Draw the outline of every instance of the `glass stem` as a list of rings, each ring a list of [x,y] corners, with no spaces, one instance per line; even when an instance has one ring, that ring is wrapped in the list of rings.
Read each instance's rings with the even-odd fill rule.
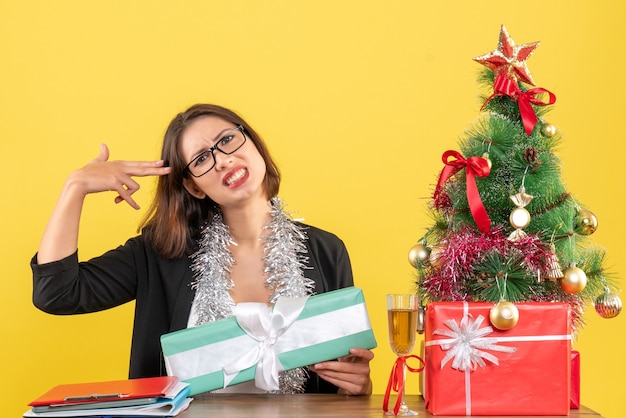
[[[402,413],[402,412],[407,410],[408,408],[405,402],[405,398],[406,380],[406,375],[407,367],[405,363],[403,365],[403,379],[402,396],[402,400],[399,412]]]

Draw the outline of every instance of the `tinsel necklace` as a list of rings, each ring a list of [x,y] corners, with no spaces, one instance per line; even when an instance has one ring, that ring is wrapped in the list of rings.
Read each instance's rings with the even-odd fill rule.
[[[194,279],[192,286],[196,291],[192,307],[192,316],[196,326],[234,315],[235,304],[229,292],[235,285],[230,273],[232,267],[236,262],[229,248],[230,245],[237,245],[230,234],[228,226],[224,224],[221,211],[217,211],[210,221],[203,226],[198,244],[198,250],[191,256]],[[276,197],[271,200],[270,220],[263,230],[270,231],[261,238],[264,242],[264,273],[266,277],[265,286],[273,291],[269,301],[272,305],[281,296],[297,297],[311,295],[314,289],[314,282],[303,275],[308,257],[305,242],[307,236],[303,227],[295,223],[289,214],[285,212],[282,201]],[[281,372],[279,377],[280,393],[303,393],[308,374],[305,368],[298,368]]]

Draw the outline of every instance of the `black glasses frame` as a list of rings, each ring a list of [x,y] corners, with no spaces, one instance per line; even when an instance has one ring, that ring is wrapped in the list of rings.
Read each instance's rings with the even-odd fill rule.
[[[183,171],[187,172],[194,177],[198,178],[204,175],[210,171],[214,168],[216,164],[215,152],[216,150],[226,155],[231,155],[237,151],[246,143],[247,139],[243,126],[239,125],[238,126],[230,130],[224,135],[219,138],[216,144],[207,150],[203,152],[191,160],[185,167]],[[244,138],[243,142],[235,149],[230,152],[226,152],[219,147],[220,142],[223,137],[229,135],[227,134],[234,131],[240,131]],[[189,167],[208,152],[210,152],[212,156],[213,160],[213,165],[204,172],[202,174],[196,175],[191,171]]]

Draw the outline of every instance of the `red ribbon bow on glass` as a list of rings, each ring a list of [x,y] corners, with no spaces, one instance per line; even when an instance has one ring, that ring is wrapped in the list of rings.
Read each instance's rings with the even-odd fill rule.
[[[384,398],[383,409],[387,413],[389,410],[389,403],[390,393],[392,389],[398,394],[397,400],[393,409],[394,415],[397,415],[401,405],[403,397],[405,384],[405,368],[411,372],[418,373],[424,369],[424,361],[417,355],[399,356],[393,365]],[[419,360],[422,366],[418,368],[413,368],[408,365],[406,361],[410,358],[415,358]]]
[[[520,90],[516,81],[503,75],[499,74],[494,81],[494,93],[486,100],[481,109],[486,105],[488,101],[497,96],[501,96],[506,95],[517,101],[525,131],[527,135],[530,135],[537,122],[537,117],[530,103],[540,106],[551,105],[555,103],[557,97],[551,92],[542,88],[535,88],[524,91]],[[546,92],[549,96],[549,101],[545,103],[535,96]]]
[[[437,199],[443,185],[452,175],[464,168],[466,169],[466,192],[470,210],[477,225],[484,234],[489,232],[491,223],[478,192],[475,176],[484,177],[488,176],[490,172],[489,164],[485,158],[475,156],[465,159],[461,153],[453,150],[447,150],[442,156],[442,160],[445,165],[440,175],[435,191],[434,199]],[[454,157],[456,160],[449,161],[449,157]]]

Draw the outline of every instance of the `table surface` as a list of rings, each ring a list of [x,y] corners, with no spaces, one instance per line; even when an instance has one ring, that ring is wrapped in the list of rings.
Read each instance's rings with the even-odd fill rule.
[[[324,394],[277,395],[265,394],[209,394],[193,400],[188,409],[178,416],[182,418],[218,417],[239,418],[261,418],[294,417],[302,418],[319,417],[355,417],[362,418],[375,417],[380,418],[384,416],[382,409],[383,395],[359,396]],[[425,411],[423,398],[419,395],[406,395],[406,401],[408,406],[418,412],[420,417],[433,417],[433,415]],[[581,405],[581,409],[571,409],[569,417],[578,417],[583,418],[600,417],[599,414]],[[395,397],[391,399],[395,402]]]

